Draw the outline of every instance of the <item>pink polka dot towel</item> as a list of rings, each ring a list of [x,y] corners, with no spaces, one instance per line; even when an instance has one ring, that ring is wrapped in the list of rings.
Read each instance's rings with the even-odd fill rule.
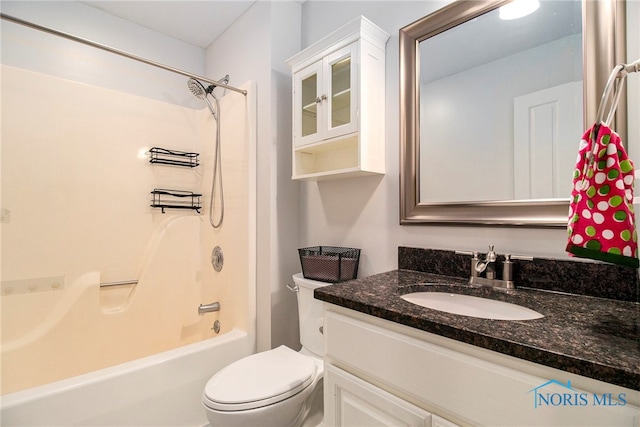
[[[631,267],[639,268],[637,236],[633,206],[634,165],[628,157],[619,136],[605,125],[600,124],[587,131],[580,142],[579,155],[574,173],[568,224],[568,241],[566,249],[571,255],[598,260]]]

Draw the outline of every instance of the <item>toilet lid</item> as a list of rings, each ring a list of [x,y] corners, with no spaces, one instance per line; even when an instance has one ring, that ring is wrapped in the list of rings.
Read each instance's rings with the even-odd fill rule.
[[[241,410],[250,409],[278,402],[298,393],[305,388],[312,382],[316,369],[315,361],[285,346],[281,346],[275,349],[251,355],[233,363],[216,373],[208,382],[204,391],[204,398],[205,404],[213,409],[226,410]]]

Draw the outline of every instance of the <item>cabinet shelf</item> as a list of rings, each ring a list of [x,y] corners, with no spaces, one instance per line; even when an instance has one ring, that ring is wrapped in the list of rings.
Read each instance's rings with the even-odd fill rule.
[[[351,89],[349,88],[333,94],[333,98],[334,100],[340,98],[347,98],[347,100],[351,93]]]
[[[293,153],[294,163],[293,178],[301,180],[313,180],[318,181],[323,180],[361,176],[384,173],[382,171],[365,169],[361,165],[359,153],[359,140],[357,132],[346,137],[338,138],[328,141],[295,148]]]
[[[151,163],[187,167],[195,167],[199,165],[199,154],[197,153],[173,150],[157,147],[153,147],[148,151],[149,155],[149,162]]]
[[[315,116],[317,113],[317,104],[318,103],[315,102],[302,106],[303,114],[311,114]]]
[[[152,201],[150,206],[153,208],[160,208],[164,214],[166,209],[187,209],[194,210],[198,213],[200,213],[201,205],[201,198],[202,194],[199,194],[188,191],[164,189],[155,189],[151,191],[152,197]]]
[[[333,105],[332,106],[333,112],[332,116],[335,118],[337,116],[343,111],[348,117],[350,112],[350,106],[351,90],[345,90],[333,95],[332,100]]]

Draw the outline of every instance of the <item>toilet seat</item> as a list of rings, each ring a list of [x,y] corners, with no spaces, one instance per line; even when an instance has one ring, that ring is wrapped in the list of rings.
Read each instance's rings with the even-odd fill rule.
[[[204,404],[211,409],[223,411],[238,411],[252,409],[276,403],[286,399],[302,391],[312,383],[316,375],[316,362],[311,358],[303,355],[285,346],[281,346],[275,349],[251,355],[233,363],[216,373],[208,382],[204,390],[203,399]]]

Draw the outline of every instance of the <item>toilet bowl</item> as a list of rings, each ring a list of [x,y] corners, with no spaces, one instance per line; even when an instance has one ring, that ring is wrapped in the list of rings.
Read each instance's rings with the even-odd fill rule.
[[[322,399],[323,357],[324,349],[322,333],[323,315],[322,302],[313,299],[313,289],[330,284],[303,278],[301,273],[293,276],[294,289],[297,293],[300,334],[302,348],[299,352],[285,346],[251,355],[232,363],[215,374],[206,384],[202,399],[209,422],[213,427],[224,426],[298,427],[304,425],[318,425],[322,420]]]

